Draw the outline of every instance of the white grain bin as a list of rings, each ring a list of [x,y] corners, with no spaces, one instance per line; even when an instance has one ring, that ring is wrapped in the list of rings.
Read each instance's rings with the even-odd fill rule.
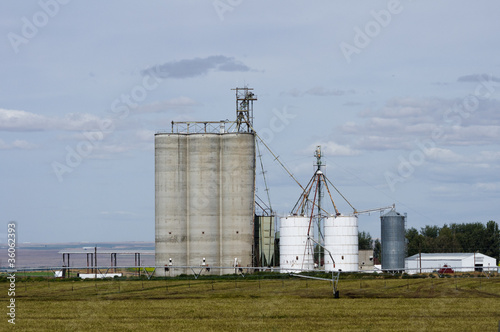
[[[281,218],[280,231],[280,268],[282,273],[297,272],[308,270],[312,270],[314,266],[313,259],[313,242],[308,240],[309,217],[299,216],[288,216],[284,218]]]
[[[340,271],[349,272],[358,271],[358,220],[357,216],[345,216],[341,215],[339,216],[327,218],[325,224],[325,270],[328,271]],[[329,250],[333,258],[334,262],[328,253]]]

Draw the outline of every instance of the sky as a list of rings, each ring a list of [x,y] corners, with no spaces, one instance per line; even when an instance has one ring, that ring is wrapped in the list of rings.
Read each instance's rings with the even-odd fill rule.
[[[17,242],[124,241],[154,241],[154,132],[170,130],[172,121],[216,121],[236,118],[234,87],[251,86],[258,99],[254,104],[254,128],[304,186],[314,173],[314,151],[319,144],[323,150],[324,173],[358,211],[395,205],[397,211],[408,215],[407,226],[419,229],[429,225],[500,220],[500,41],[499,1],[298,1],[225,0],[131,1],[26,0],[2,2],[0,14],[0,195],[1,243],[7,243],[7,222],[17,221]],[[302,191],[261,145],[262,158],[273,208],[282,216],[290,212]],[[359,230],[380,238],[380,212],[359,215]],[[261,168],[257,169],[257,196],[265,197]],[[344,215],[353,211],[337,194],[333,198]]]

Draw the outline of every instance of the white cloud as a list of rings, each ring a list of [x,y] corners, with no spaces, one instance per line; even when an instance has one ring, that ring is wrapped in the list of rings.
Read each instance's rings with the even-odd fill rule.
[[[22,131],[37,130],[43,130],[49,126],[49,119],[43,116],[28,112],[24,111],[0,109],[0,130],[18,130]]]
[[[371,109],[363,111],[358,115],[367,120],[358,122],[350,121],[340,126],[340,131],[346,135],[352,136],[351,144],[358,149],[413,149],[413,146],[403,143],[409,141],[429,139],[433,139],[437,145],[446,146],[457,146],[498,145],[500,141],[500,118],[498,110],[500,102],[494,100],[480,101],[477,108],[469,111],[465,110],[460,99],[451,99],[447,100],[434,98],[415,99],[409,98],[402,98],[389,100],[385,106],[379,109]],[[434,139],[433,134],[440,131],[440,138]]]
[[[426,153],[430,160],[437,162],[448,163],[454,163],[467,161],[468,160],[464,157],[456,153],[449,149],[434,147],[435,148],[430,148],[426,150]]]
[[[476,183],[474,186],[475,189],[484,192],[488,192],[490,193],[495,192],[499,192],[500,190],[500,182],[488,182],[486,183],[482,182],[480,183]]]
[[[16,140],[11,143],[7,143],[0,139],[0,150],[16,149],[20,149],[27,150],[34,149],[38,147],[36,144],[31,143],[24,140]]]
[[[63,117],[48,117],[34,113],[20,110],[14,110],[0,109],[0,130],[11,131],[34,131],[57,130],[77,131],[78,130],[90,130],[99,128],[100,122],[102,119],[94,115],[86,113],[70,113]]]
[[[406,137],[396,136],[383,136],[372,135],[368,136],[362,136],[355,140],[354,141],[354,145],[357,149],[362,150],[385,150],[404,149],[408,149],[415,148],[411,141],[409,141]]]
[[[154,138],[155,131],[151,130],[142,129],[135,132],[135,135],[138,140],[145,142],[153,142]]]
[[[353,149],[347,145],[342,145],[337,143],[333,141],[328,141],[326,142],[319,142],[312,144],[302,151],[302,153],[306,153],[310,154],[315,151],[317,146],[321,146],[321,150],[323,155],[332,156],[351,156],[358,155],[359,151]]]

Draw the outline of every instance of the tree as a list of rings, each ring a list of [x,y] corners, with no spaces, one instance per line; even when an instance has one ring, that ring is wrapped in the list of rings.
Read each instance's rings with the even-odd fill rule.
[[[369,232],[368,233],[364,231],[362,232],[358,232],[358,249],[361,250],[369,250],[373,249],[373,241],[371,236]]]
[[[377,264],[381,264],[381,260],[382,256],[381,257],[382,249],[381,243],[379,239],[376,239],[374,242],[374,263]]]
[[[411,228],[406,230],[407,250],[407,255],[410,256],[417,254],[421,251],[423,242],[424,242],[424,236],[420,234],[419,233],[415,228]]]
[[[435,249],[437,252],[448,253],[456,252],[456,248],[458,248],[458,246],[455,242],[453,233],[451,229],[445,224],[439,231],[439,234],[437,238],[435,243],[436,247]]]
[[[493,257],[497,259],[497,261],[500,260],[500,236],[499,225],[494,221],[490,220],[486,226],[486,232],[484,240],[484,254]]]
[[[494,221],[490,221],[485,225],[479,222],[459,224],[453,223],[449,226],[445,224],[443,227],[433,226],[425,226],[418,232],[415,228],[411,228],[406,231],[408,257],[420,253],[456,252],[465,252],[469,253],[478,252],[482,253],[500,260],[500,234],[499,225]]]

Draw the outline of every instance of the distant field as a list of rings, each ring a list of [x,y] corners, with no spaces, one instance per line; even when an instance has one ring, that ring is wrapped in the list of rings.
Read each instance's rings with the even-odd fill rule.
[[[227,279],[177,280],[58,280],[16,281],[16,328],[29,331],[54,330],[81,331],[94,329],[118,331],[135,329],[203,331],[239,330],[272,331],[336,330],[383,331],[419,330],[460,331],[497,331],[500,318],[500,278],[467,278],[375,279],[371,277],[365,279],[339,280],[340,299],[333,299],[331,283],[324,281],[301,279],[246,279],[238,276]],[[8,282],[0,282],[1,303],[7,304]],[[4,319],[0,326],[8,326],[7,317],[3,313]]]

